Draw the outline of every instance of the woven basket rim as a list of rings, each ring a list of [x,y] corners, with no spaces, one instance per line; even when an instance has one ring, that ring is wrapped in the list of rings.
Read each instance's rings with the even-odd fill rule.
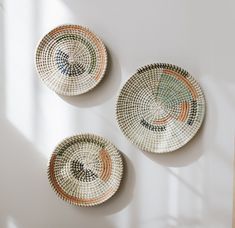
[[[95,33],[91,29],[86,26],[76,24],[68,23],[64,23],[66,24],[55,25],[57,26],[52,26],[48,32],[41,35],[38,41],[37,42],[36,47],[34,51],[34,64],[36,71],[38,77],[43,84],[45,84],[41,77],[40,76],[36,61],[37,51],[40,44],[43,40],[46,35],[47,35],[52,31],[59,28],[63,27],[74,26],[85,29],[86,30],[90,33],[91,33],[99,40],[100,44],[101,45],[104,52],[103,54],[104,56],[104,69],[102,73],[96,83],[91,87],[81,93],[72,94],[64,92],[59,92],[55,91],[49,87],[47,85],[47,89],[48,88],[54,92],[59,95],[66,96],[76,96],[84,94],[89,92],[99,85],[99,84],[101,81],[105,76],[107,71],[108,61],[108,56],[107,49],[103,40]]]
[[[164,154],[177,151],[183,147],[191,141],[197,134],[201,128],[204,123],[205,119],[206,111],[206,101],[204,92],[203,92],[201,84],[187,71],[180,67],[176,65],[168,63],[164,63],[160,62],[158,63],[147,64],[137,68],[137,69],[134,74],[133,74],[121,85],[121,89],[120,89],[116,98],[115,115],[116,121],[118,125],[118,126],[122,133],[128,140],[130,142],[137,148],[143,151],[148,152],[154,154]],[[195,81],[198,85],[201,90],[201,93],[204,104],[202,111],[202,119],[200,125],[200,126],[195,133],[195,134],[190,137],[179,147],[162,151],[158,151],[158,152],[147,149],[149,148],[142,147],[136,144],[133,138],[130,138],[123,130],[119,121],[118,116],[118,104],[122,91],[123,88],[130,79],[144,69],[147,69],[152,67],[156,67],[162,69],[160,68],[166,67],[170,69],[173,69],[177,71],[182,72],[191,76]]]
[[[75,205],[81,207],[87,207],[98,206],[104,203],[110,199],[116,194],[119,189],[123,179],[124,165],[124,161],[123,163],[124,156],[123,156],[121,151],[109,140],[103,137],[93,133],[77,133],[79,134],[74,134],[70,136],[68,136],[59,141],[54,148],[52,153],[51,154],[47,164],[47,176],[51,187],[58,197],[64,201],[72,205]],[[56,189],[52,181],[50,173],[50,162],[53,156],[53,155],[57,154],[56,149],[64,142],[74,137],[83,137],[81,136],[92,137],[97,137],[102,140],[103,140],[108,144],[112,146],[117,152],[117,156],[119,157],[121,162],[119,168],[120,166],[120,180],[117,186],[115,191],[105,199],[100,201],[100,202],[85,204],[81,204],[73,202],[59,193]]]

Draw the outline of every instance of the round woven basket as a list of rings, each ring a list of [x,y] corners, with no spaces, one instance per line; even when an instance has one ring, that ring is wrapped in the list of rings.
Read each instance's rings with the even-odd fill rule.
[[[99,136],[88,134],[80,134],[82,135],[73,136],[62,141],[55,149],[51,157],[48,168],[48,177],[52,187],[59,196],[70,203],[80,206],[92,206],[100,204],[109,199],[118,189],[122,178],[123,170],[123,164],[121,155],[115,146],[107,140]]]
[[[57,27],[44,36],[37,47],[36,52],[36,68],[40,78],[47,86],[58,94],[70,96],[82,94],[94,88],[101,80],[104,76],[107,64],[107,54],[105,46],[100,39],[88,29],[78,25],[64,25]]]
[[[196,134],[202,123],[205,111],[205,100],[201,88],[194,78],[186,71],[174,65],[168,64],[163,64],[159,63],[145,66],[139,69],[125,84],[122,89],[118,98],[116,109],[116,114],[118,123],[124,135],[141,149],[145,151],[160,153],[173,151],[183,146]]]

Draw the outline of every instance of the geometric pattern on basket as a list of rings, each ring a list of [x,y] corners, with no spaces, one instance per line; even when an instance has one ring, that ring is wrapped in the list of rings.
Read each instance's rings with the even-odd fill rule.
[[[186,71],[177,66],[163,63],[158,63],[145,66],[139,69],[124,85],[119,95],[116,107],[116,115],[118,123],[122,131],[127,138],[141,149],[146,151],[158,153],[169,152],[176,150],[186,144],[196,133],[202,124],[205,112],[205,100],[201,88],[194,78]]]
[[[70,96],[77,95],[87,92],[96,86],[104,76],[107,64],[107,54],[106,49],[100,38],[99,38],[88,29],[78,25],[63,25],[58,27],[57,27],[44,36],[39,43],[36,50],[36,68],[40,78],[47,86],[58,94]]]
[[[123,170],[123,164],[120,152],[117,149],[112,143],[102,137],[91,134],[82,134],[67,138],[60,143],[56,148],[51,157],[48,168],[48,177],[51,185],[57,194],[63,199],[73,204],[81,206],[91,206],[100,204],[109,199],[118,189],[122,178]]]

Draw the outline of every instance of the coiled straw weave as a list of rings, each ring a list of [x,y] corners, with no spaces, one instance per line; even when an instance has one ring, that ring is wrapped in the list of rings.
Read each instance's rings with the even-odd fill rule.
[[[82,94],[89,91],[99,83],[104,76],[107,64],[107,53],[104,45],[100,39],[88,29],[78,25],[63,25],[54,29],[44,36],[37,47],[36,54],[36,68],[40,78],[47,86],[58,94],[70,96]]]
[[[145,66],[139,69],[126,83],[123,87],[118,98],[116,109],[116,114],[118,123],[124,135],[128,138],[141,149],[150,152],[160,153],[173,151],[183,146],[196,134],[202,123],[205,111],[205,100],[203,94],[199,85],[193,77],[186,71],[174,65],[168,64],[163,64],[159,63]]]
[[[92,206],[100,204],[109,199],[117,190],[120,184],[123,172],[123,164],[121,155],[114,145],[102,137],[90,134],[83,134],[79,135],[73,136],[62,141],[56,148],[51,157],[48,168],[48,177],[52,187],[59,196],[70,203],[81,206]]]

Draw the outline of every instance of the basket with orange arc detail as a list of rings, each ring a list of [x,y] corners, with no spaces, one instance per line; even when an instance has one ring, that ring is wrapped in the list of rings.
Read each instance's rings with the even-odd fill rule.
[[[102,79],[105,73],[107,65],[107,54],[106,49],[100,38],[99,38],[87,28],[77,25],[61,25],[52,30],[42,38],[37,47],[36,52],[36,68],[40,78],[50,89],[61,95],[73,96],[85,93],[94,88]]]
[[[81,134],[67,138],[58,145],[54,151],[51,157],[48,168],[48,177],[52,187],[58,195],[58,196],[72,204],[80,206],[92,206],[100,204],[109,199],[118,189],[122,178],[123,170],[123,161],[120,153],[112,143],[105,139],[99,136],[91,134]]]
[[[201,88],[194,78],[186,71],[179,67],[174,65],[163,63],[158,63],[145,66],[139,69],[124,85],[119,95],[116,107],[116,115],[118,123],[122,131],[127,138],[141,149],[146,151],[158,153],[171,152],[185,145],[196,133],[200,127],[203,121],[205,112],[205,100]]]

